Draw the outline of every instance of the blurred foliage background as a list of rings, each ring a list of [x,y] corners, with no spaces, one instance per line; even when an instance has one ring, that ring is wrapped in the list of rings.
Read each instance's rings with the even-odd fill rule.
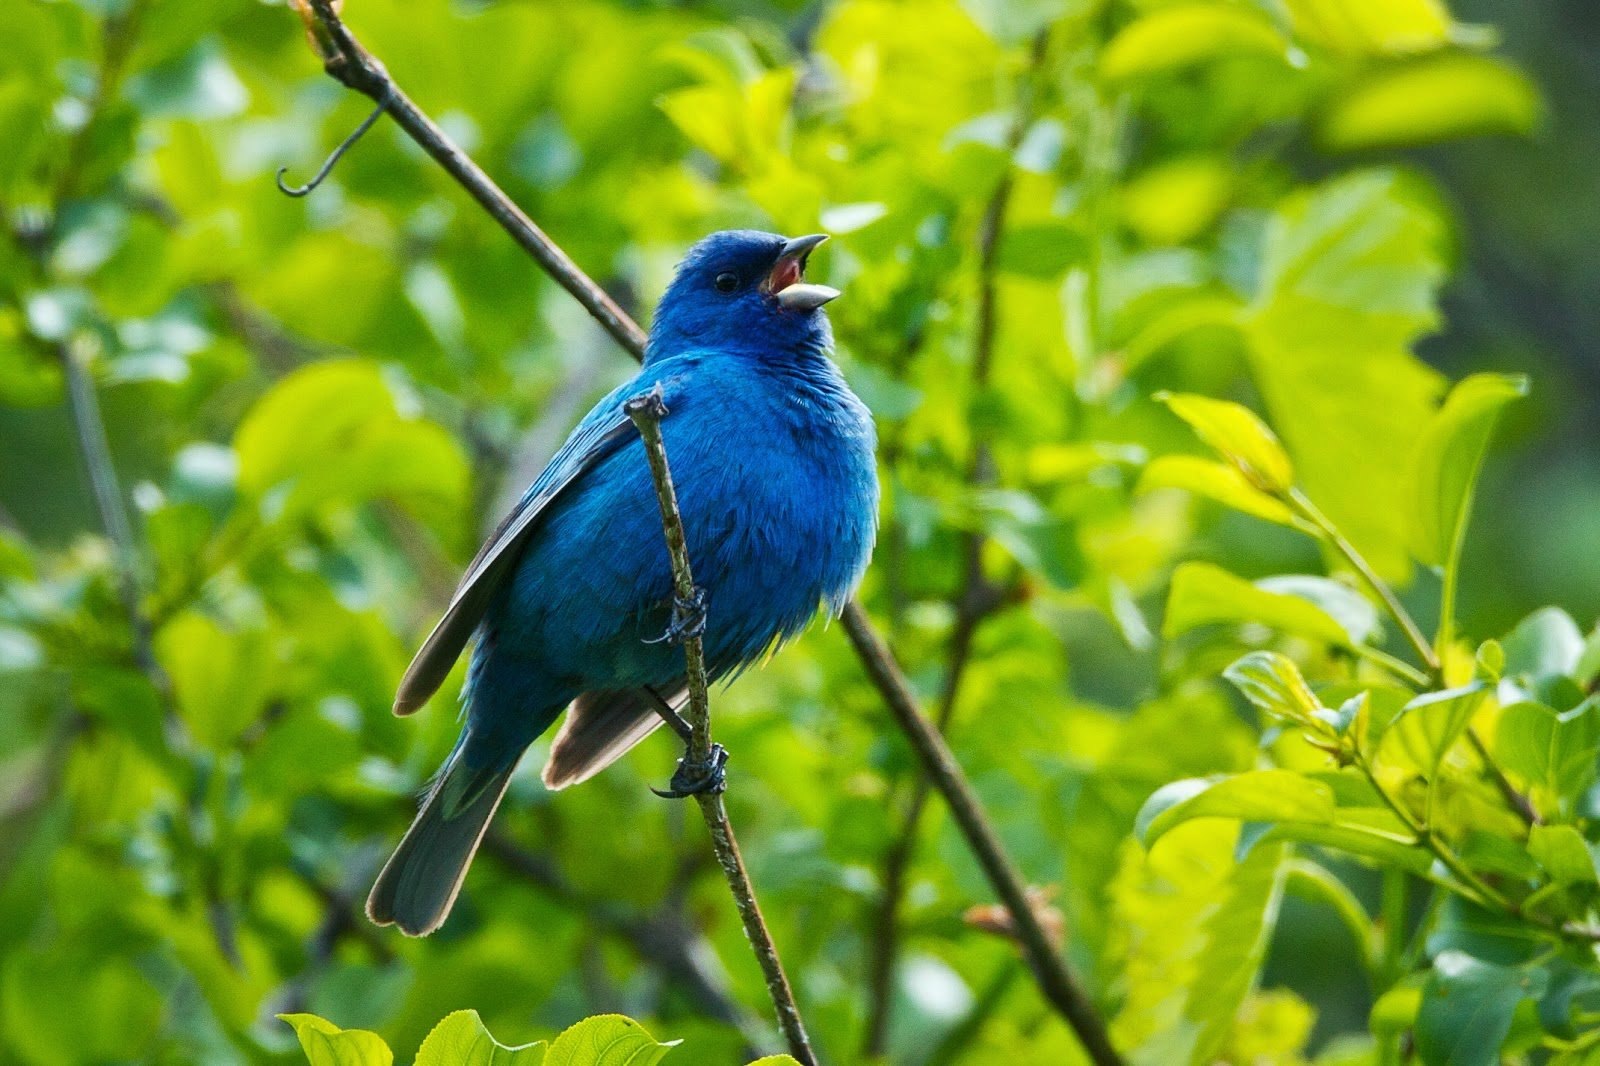
[[[1453,949],[1499,964],[1424,880],[1316,849],[1261,848],[1236,864],[1232,823],[1198,821],[1148,853],[1132,833],[1144,800],[1172,780],[1322,759],[1255,714],[1217,675],[1245,650],[1285,650],[1318,685],[1352,680],[1350,649],[1244,614],[1192,628],[1165,609],[1175,567],[1208,562],[1247,578],[1344,570],[1313,538],[1188,492],[1203,445],[1155,396],[1165,390],[1231,398],[1261,410],[1290,451],[1304,487],[1433,632],[1441,580],[1409,544],[1407,459],[1451,379],[1484,370],[1528,372],[1531,396],[1507,408],[1481,486],[1461,576],[1459,631],[1475,645],[1553,602],[1589,631],[1600,611],[1600,203],[1600,10],[1582,0],[1150,0],[870,0],[668,3],[350,0],[345,18],[415,99],[642,322],[682,249],[709,230],[738,225],[835,235],[812,271],[847,294],[832,307],[842,366],[878,419],[886,494],[883,532],[865,593],[1030,880],[1049,887],[1066,947],[1136,1062],[1367,1063],[1407,1054],[1430,961]],[[503,1041],[527,1040],[612,1009],[685,1041],[684,1061],[729,1062],[772,1045],[761,984],[694,818],[649,794],[677,753],[660,737],[594,782],[553,799],[529,759],[450,924],[424,943],[368,927],[358,904],[456,730],[449,693],[405,723],[388,713],[394,682],[482,535],[629,360],[420,152],[384,121],[303,201],[272,188],[277,166],[302,181],[367,108],[321,72],[290,9],[256,0],[8,0],[0,12],[0,1058],[26,1063],[296,1061],[293,1033],[272,1014],[302,1010],[383,1033],[404,1061],[446,1011],[475,1007]],[[838,630],[821,626],[715,699],[718,737],[734,754],[730,809],[819,1050],[828,1061],[1073,1063],[1079,1052],[1005,939],[967,910],[992,896],[936,800],[916,819],[917,772]],[[1590,1043],[1525,995],[1510,1052]],[[1591,771],[1545,813],[1592,837]],[[1531,845],[1531,834],[1474,808],[1449,827]],[[118,484],[90,479],[97,405]],[[1415,947],[1372,962],[1366,943],[1397,923]],[[1565,621],[1507,644],[1525,667]],[[1562,881],[1564,915],[1582,917],[1595,892]],[[1480,868],[1510,879],[1525,871],[1488,844]],[[122,548],[104,520],[119,501],[133,514]],[[1575,650],[1546,673],[1584,685]],[[1353,638],[1405,654],[1394,629]]]

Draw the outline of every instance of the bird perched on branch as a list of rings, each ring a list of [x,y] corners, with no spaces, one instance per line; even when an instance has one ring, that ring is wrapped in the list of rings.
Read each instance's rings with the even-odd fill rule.
[[[840,611],[865,571],[875,534],[878,492],[871,417],[829,358],[831,331],[822,307],[840,293],[803,280],[807,257],[825,236],[789,238],[753,231],[727,231],[707,237],[689,250],[659,304],[640,373],[595,405],[473,560],[449,605],[402,679],[393,709],[411,715],[435,692],[474,633],[478,634],[464,691],[465,719],[461,736],[424,798],[420,813],[377,879],[366,906],[370,918],[414,936],[430,933],[447,917],[475,852],[523,751],[567,710],[542,775],[549,789],[562,789],[595,775],[670,718],[685,699],[685,661],[675,643],[687,627],[701,627],[709,677],[728,678],[801,631],[819,608]],[[701,603],[675,603],[670,563],[646,455],[624,404],[657,389],[669,413],[661,424]],[[721,763],[680,771],[679,793],[720,787]]]

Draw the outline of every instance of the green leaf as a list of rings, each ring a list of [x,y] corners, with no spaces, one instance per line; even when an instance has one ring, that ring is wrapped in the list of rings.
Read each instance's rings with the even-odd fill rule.
[[[1410,474],[1413,505],[1412,548],[1417,558],[1426,565],[1446,567],[1452,574],[1457,566],[1469,518],[1475,486],[1493,429],[1502,406],[1527,394],[1527,378],[1519,376],[1478,373],[1458,383],[1426,427],[1411,457]]]
[[[1227,1036],[1239,1008],[1256,982],[1282,891],[1286,847],[1276,843],[1255,847],[1241,862],[1234,859],[1238,828],[1216,820],[1182,824],[1167,835],[1161,847],[1147,852],[1135,846],[1124,849],[1122,864],[1111,884],[1112,918],[1108,955],[1125,988],[1121,1009],[1110,1025],[1114,1043],[1125,1052],[1129,1066],[1161,1066],[1211,1062]]]
[[[402,502],[447,537],[454,532],[465,500],[469,481],[466,459],[452,436],[403,407],[376,364],[358,360],[337,360],[308,365],[275,384],[246,415],[235,436],[239,490],[256,498],[269,518],[297,516],[326,504],[352,505],[385,498]]]
[[[1597,877],[1596,858],[1588,843],[1576,828],[1566,825],[1534,825],[1529,830],[1528,851],[1549,875],[1551,882],[1567,885],[1594,885],[1600,882]]]
[[[1315,131],[1319,145],[1328,152],[1363,152],[1417,146],[1465,137],[1495,134],[1529,135],[1540,120],[1541,106],[1538,91],[1522,73],[1493,57],[1451,51],[1398,66],[1375,68],[1336,99],[1323,114]]]
[[[508,1047],[497,1042],[485,1026],[476,1010],[458,1010],[443,1018],[427,1036],[418,1052],[414,1066],[540,1066],[546,1060],[547,1044],[542,1041],[516,1047]]]
[[[1570,615],[1556,607],[1547,607],[1536,611],[1525,618],[1501,640],[1506,658],[1504,673],[1508,676],[1524,676],[1537,680],[1546,678],[1570,676],[1575,672],[1584,653],[1584,636]]]
[[[1191,394],[1160,393],[1156,396],[1193,429],[1197,436],[1235,466],[1251,485],[1262,492],[1274,495],[1285,493],[1293,485],[1294,471],[1289,459],[1275,435],[1253,412],[1239,404]]]
[[[1317,729],[1329,728],[1322,714],[1325,710],[1312,692],[1292,660],[1277,652],[1256,651],[1243,656],[1228,667],[1223,674],[1257,708],[1267,714],[1301,726]]]
[[[1214,59],[1240,55],[1256,55],[1285,59],[1288,45],[1271,21],[1250,8],[1223,3],[1180,3],[1147,12],[1120,30],[1108,43],[1101,54],[1100,75],[1109,81],[1121,81],[1181,69]]]
[[[1287,505],[1258,489],[1234,466],[1195,456],[1174,455],[1158,457],[1144,468],[1135,490],[1142,493],[1165,488],[1181,489],[1212,500],[1258,518],[1288,526],[1298,525],[1295,517]]]
[[[393,1052],[376,1033],[364,1030],[344,1030],[314,1014],[281,1014],[276,1017],[292,1025],[311,1066],[392,1066]]]
[[[1498,966],[1484,962],[1458,951],[1446,951],[1434,958],[1434,971],[1425,985],[1415,1024],[1416,1051],[1425,1066],[1497,1066],[1517,1005],[1524,999],[1542,995],[1544,980],[1543,971]]]
[[[996,265],[1003,271],[1026,277],[1045,280],[1061,278],[1070,267],[1085,260],[1088,254],[1088,242],[1078,229],[1061,222],[1048,222],[1023,225],[1008,229],[1001,238],[996,255]]]
[[[1334,793],[1327,785],[1291,770],[1259,770],[1221,778],[1183,780],[1163,786],[1147,800],[1135,819],[1135,834],[1147,848],[1180,824],[1203,818],[1230,818],[1245,821],[1331,823],[1335,813]]]
[[[1380,616],[1376,605],[1362,593],[1341,581],[1314,575],[1279,575],[1259,579],[1254,583],[1257,588],[1271,593],[1291,596],[1313,604],[1337,622],[1346,635],[1346,643],[1352,647],[1369,642],[1381,634]]]
[[[640,1024],[625,1016],[612,1014],[590,1017],[563,1031],[551,1044],[542,1066],[655,1066],[678,1041],[658,1043]]]
[[[1464,732],[1488,691],[1486,686],[1476,682],[1467,686],[1423,694],[1408,702],[1383,733],[1379,742],[1379,757],[1386,762],[1400,761],[1427,776],[1433,776],[1445,755]]]
[[[1600,697],[1592,697],[1564,714],[1530,700],[1506,706],[1499,716],[1494,753],[1502,768],[1525,783],[1536,806],[1550,817],[1566,817],[1596,779],[1596,761],[1600,756]]]
[[[1210,563],[1193,562],[1180,565],[1173,575],[1162,634],[1170,639],[1203,625],[1222,623],[1242,624],[1255,623],[1289,634],[1347,647],[1355,644],[1351,631],[1332,615],[1306,597],[1262,587],[1238,577]]]
[[[1441,0],[1284,0],[1296,36],[1336,52],[1351,54],[1401,54],[1431,50],[1449,43],[1457,29]]]
[[[162,629],[156,641],[156,655],[173,684],[180,712],[196,740],[212,751],[224,751],[260,714],[278,677],[272,644],[266,630],[251,628],[223,629],[215,620],[191,610],[177,616]]]
[[[1283,200],[1267,224],[1260,285],[1244,321],[1250,365],[1272,421],[1293,456],[1299,484],[1382,575],[1399,580],[1409,574],[1410,491],[1404,462],[1433,412],[1442,378],[1410,353],[1409,346],[1437,322],[1436,293],[1444,271],[1440,218],[1394,173],[1367,171],[1345,176]]]
[[[800,1066],[797,1060],[786,1054],[765,1056],[746,1065],[748,1066],[792,1066]]]

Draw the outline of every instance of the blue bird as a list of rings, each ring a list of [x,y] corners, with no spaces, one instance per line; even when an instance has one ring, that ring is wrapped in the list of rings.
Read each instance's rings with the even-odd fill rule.
[[[822,306],[840,293],[803,280],[807,257],[825,235],[790,238],[754,231],[726,231],[704,238],[685,255],[659,305],[640,372],[595,405],[470,564],[445,613],[412,662],[397,691],[395,713],[412,714],[433,695],[474,633],[461,736],[424,798],[420,813],[375,882],[366,907],[371,920],[423,936],[443,923],[524,749],[566,712],[542,776],[547,788],[558,790],[591,778],[648,735],[687,700],[683,651],[661,635],[685,623],[685,604],[674,604],[670,562],[643,445],[623,405],[658,388],[669,413],[662,423],[696,583],[705,593],[704,649],[711,678],[728,679],[803,630],[820,606],[837,615],[864,574],[876,533],[878,492],[871,416],[830,360],[831,330]]]

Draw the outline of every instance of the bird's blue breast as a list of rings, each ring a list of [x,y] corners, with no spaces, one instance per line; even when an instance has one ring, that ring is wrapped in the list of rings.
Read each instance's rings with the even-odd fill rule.
[[[696,582],[708,594],[707,659],[714,676],[728,676],[803,628],[822,604],[837,612],[865,570],[875,534],[878,495],[872,421],[832,364],[818,353],[780,363],[728,352],[693,352],[651,362],[634,382],[606,400],[612,404],[661,383],[669,412],[662,425]],[[587,689],[669,684],[683,673],[682,648],[654,642],[669,622],[672,583],[660,516],[641,442],[631,437],[586,472],[549,508],[488,615],[474,660],[469,712],[474,732],[528,732],[522,743],[543,731],[565,703]]]

